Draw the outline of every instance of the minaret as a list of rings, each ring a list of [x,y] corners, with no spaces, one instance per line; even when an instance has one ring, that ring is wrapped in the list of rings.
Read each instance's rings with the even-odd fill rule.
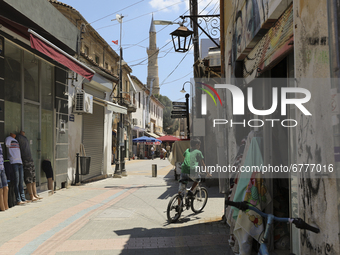
[[[155,26],[153,22],[153,15],[152,17],[151,24],[149,34],[149,48],[147,49],[148,59],[148,69],[147,86],[150,90],[150,84],[152,79],[154,79],[153,84],[152,94],[155,95],[155,94],[159,94],[160,89],[159,85],[158,68],[158,56],[159,50],[156,46],[156,31]]]

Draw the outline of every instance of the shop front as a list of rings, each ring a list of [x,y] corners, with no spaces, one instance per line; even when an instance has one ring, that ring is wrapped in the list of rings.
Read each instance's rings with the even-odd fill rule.
[[[57,147],[58,156],[55,157],[55,123],[59,120],[68,119],[67,110],[67,100],[59,99],[54,98],[59,93],[67,92],[66,77],[66,72],[63,67],[45,59],[35,53],[11,40],[10,36],[6,37],[0,37],[2,47],[1,54],[1,65],[0,69],[4,71],[1,78],[2,88],[3,93],[0,93],[3,114],[2,117],[1,143],[11,133],[18,134],[21,130],[25,131],[27,138],[30,142],[32,155],[36,171],[38,189],[47,190],[47,180],[44,173],[41,169],[41,162],[46,159],[50,160],[53,166],[59,166],[65,156],[61,155],[65,148],[67,152],[67,136],[65,143],[59,143],[58,146],[64,146],[64,148]],[[61,73],[65,74],[63,78],[56,87],[56,76]],[[65,139],[64,134],[67,130],[66,125],[63,132],[58,132],[58,139]],[[57,170],[61,168],[55,168],[55,181],[61,173]],[[55,102],[59,105],[59,109],[55,109]],[[56,157],[61,161],[55,164]],[[64,106],[66,102],[66,114],[64,118],[65,111]]]

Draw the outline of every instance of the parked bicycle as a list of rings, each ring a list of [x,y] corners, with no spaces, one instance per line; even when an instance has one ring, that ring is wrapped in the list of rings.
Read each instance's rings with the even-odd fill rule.
[[[192,197],[188,197],[188,191],[191,189],[186,187],[185,191],[184,191],[179,194],[174,195],[169,202],[167,209],[167,217],[169,222],[172,223],[176,222],[180,217],[182,212],[186,209],[188,211],[190,207],[194,213],[198,213],[202,211],[204,208],[207,202],[208,198],[208,192],[206,188],[200,186],[200,184],[201,180],[199,180]]]
[[[261,240],[261,243],[258,255],[271,255],[269,254],[267,245],[268,243],[269,234],[273,226],[274,221],[290,223],[293,223],[297,228],[301,229],[305,229],[311,231],[315,233],[319,233],[320,231],[319,229],[309,225],[305,221],[300,218],[292,218],[294,219],[276,217],[273,215],[264,213],[257,208],[251,205],[244,201],[245,202],[237,202],[227,201],[226,204],[237,208],[240,210],[245,211],[249,209],[254,211],[264,218],[267,218],[267,222],[265,230],[264,235]],[[296,254],[290,253],[290,255],[294,255]]]

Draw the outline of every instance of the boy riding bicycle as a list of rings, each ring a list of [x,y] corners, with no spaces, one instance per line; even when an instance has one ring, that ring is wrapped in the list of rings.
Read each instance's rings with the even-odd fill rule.
[[[196,166],[200,166],[201,164],[204,168],[205,166],[205,162],[204,164],[203,157],[204,159],[202,152],[199,150],[200,148],[201,141],[198,139],[193,139],[191,142],[192,148],[188,148],[183,154],[184,158],[184,162],[182,163],[181,172],[179,183],[179,188],[178,193],[181,194],[186,189],[186,185],[187,181],[191,179],[192,180],[194,181],[191,188],[188,192],[188,197],[193,197],[193,192],[196,187],[198,183],[198,179],[200,178],[199,172],[196,172]],[[211,176],[212,175],[208,172],[207,171],[207,176]]]

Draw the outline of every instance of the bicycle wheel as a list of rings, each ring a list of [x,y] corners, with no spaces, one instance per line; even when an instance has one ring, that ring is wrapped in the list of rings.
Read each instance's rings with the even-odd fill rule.
[[[202,187],[198,187],[196,193],[195,191],[195,195],[192,200],[191,207],[192,211],[196,213],[197,213],[201,212],[204,208],[207,202],[208,198],[208,192],[206,188]]]
[[[171,223],[175,222],[179,219],[182,212],[182,208],[181,207],[183,203],[182,198],[180,195],[176,194],[176,195],[172,197],[168,204],[167,211],[167,217],[169,222]],[[180,207],[179,205],[180,203]]]

